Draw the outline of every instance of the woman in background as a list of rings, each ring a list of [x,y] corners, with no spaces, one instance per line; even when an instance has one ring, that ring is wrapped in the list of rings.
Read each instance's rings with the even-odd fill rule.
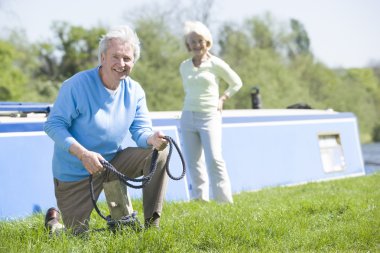
[[[213,55],[209,52],[213,43],[211,34],[208,28],[200,22],[197,21],[193,22],[185,22],[184,37],[186,47],[193,56],[180,64],[180,72],[184,89],[185,95],[180,124],[181,128],[181,134],[186,161],[188,165],[191,179],[191,197],[196,200],[209,201],[209,180],[214,200],[220,202],[233,203],[230,179],[226,167],[222,154],[222,116],[221,114],[224,102],[238,91],[242,86],[242,82],[239,76],[221,59]],[[228,88],[220,95],[219,90],[219,80],[223,80],[228,84]],[[204,152],[207,170],[202,163],[202,149]]]

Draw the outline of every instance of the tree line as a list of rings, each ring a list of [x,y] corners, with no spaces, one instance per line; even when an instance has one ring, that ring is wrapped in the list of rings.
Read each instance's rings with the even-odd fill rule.
[[[269,13],[261,16],[255,16],[245,19],[242,23],[225,22],[219,26],[218,30],[214,35],[214,47],[212,52],[226,61],[242,78],[244,85],[242,89],[225,104],[225,109],[251,109],[250,95],[252,87],[259,87],[262,99],[263,108],[283,108],[296,103],[305,103],[316,109],[331,109],[342,112],[352,112],[357,116],[362,142],[380,141],[380,66],[346,69],[331,69],[315,58],[310,48],[311,42],[302,23],[292,18],[284,23],[277,22]],[[54,22],[51,27],[54,39],[42,42],[30,43],[22,32],[16,30],[5,38],[0,38],[0,101],[53,102],[63,81],[78,72],[98,65],[97,52],[99,39],[108,29],[102,26],[89,28],[75,26],[65,22]],[[181,110],[184,95],[178,68],[181,62],[190,56],[184,46],[182,34],[178,26],[173,26],[173,22],[160,16],[147,15],[135,17],[132,23],[141,41],[142,48],[141,57],[135,66],[131,76],[143,86],[146,92],[149,110],[156,111]],[[203,13],[202,21],[211,22],[207,13]]]

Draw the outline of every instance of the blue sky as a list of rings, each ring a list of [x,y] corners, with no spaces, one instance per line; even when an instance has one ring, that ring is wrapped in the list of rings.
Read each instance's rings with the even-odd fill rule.
[[[380,0],[320,0],[316,1],[308,0],[214,0],[212,16],[216,26],[220,23],[229,21],[240,24],[243,19],[257,15],[262,15],[266,12],[270,12],[277,22],[285,22],[292,18],[299,20],[305,27],[311,40],[311,47],[314,54],[319,60],[331,67],[363,67],[372,61],[380,64]],[[0,0],[0,36],[10,28],[24,28],[30,41],[45,40],[51,36],[50,26],[53,20],[66,21],[74,25],[80,25],[87,27],[103,24],[109,26],[125,23],[125,13],[144,4],[153,3],[162,6],[171,1],[177,2],[179,0],[110,0],[104,1],[84,0]],[[195,1],[181,1],[189,6]]]

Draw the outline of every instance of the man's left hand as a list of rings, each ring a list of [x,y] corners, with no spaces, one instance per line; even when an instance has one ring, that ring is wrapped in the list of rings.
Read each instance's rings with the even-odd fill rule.
[[[148,138],[147,143],[152,146],[159,151],[165,150],[164,149],[167,147],[168,143],[168,142],[165,138],[164,140],[165,135],[163,132],[159,131],[156,132]]]

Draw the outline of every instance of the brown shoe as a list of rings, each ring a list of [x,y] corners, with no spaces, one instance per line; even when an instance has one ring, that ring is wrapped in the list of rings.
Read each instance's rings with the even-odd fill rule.
[[[51,233],[57,232],[56,231],[64,228],[64,227],[60,222],[60,214],[59,210],[53,207],[52,207],[48,209],[45,218],[45,228]]]

